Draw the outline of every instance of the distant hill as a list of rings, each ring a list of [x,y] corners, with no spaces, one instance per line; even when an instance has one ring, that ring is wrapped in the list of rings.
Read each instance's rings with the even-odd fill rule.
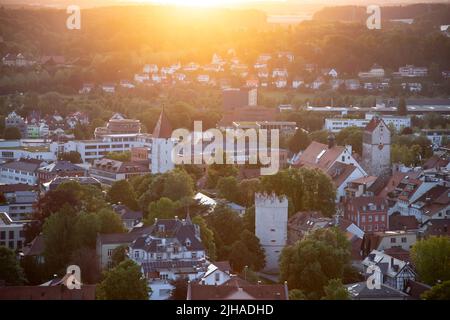
[[[450,4],[443,4],[435,3],[423,4],[416,4],[399,6],[383,6],[381,10],[381,16],[382,20],[403,19],[426,20],[436,25],[441,24],[450,24]],[[327,7],[322,9],[314,14],[313,19],[321,21],[343,21],[347,22],[354,21],[365,21],[368,16],[365,6],[340,6],[336,7]]]

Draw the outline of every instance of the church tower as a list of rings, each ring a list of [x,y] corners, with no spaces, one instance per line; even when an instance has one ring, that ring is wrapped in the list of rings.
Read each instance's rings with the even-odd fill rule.
[[[390,162],[391,142],[391,133],[389,128],[381,118],[377,117],[373,117],[371,121],[366,126],[363,133],[363,167],[368,174],[374,176],[378,176],[389,173],[391,166]]]
[[[172,133],[172,128],[170,124],[169,120],[163,109],[160,115],[157,123],[154,129],[152,136],[151,161],[151,173],[155,174],[158,173],[163,173],[170,170],[174,169],[174,163],[172,160],[172,150],[174,146],[174,142],[171,137]]]
[[[288,201],[286,197],[278,197],[274,194],[269,195],[263,194],[255,194],[255,235],[259,238],[261,246],[265,252],[265,266],[264,270],[269,271],[279,271],[279,257],[283,248],[286,246],[287,242],[288,205]]]

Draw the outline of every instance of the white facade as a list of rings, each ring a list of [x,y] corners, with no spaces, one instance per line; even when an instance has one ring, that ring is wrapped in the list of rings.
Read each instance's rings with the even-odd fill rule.
[[[172,159],[172,152],[175,142],[173,139],[155,138],[151,140],[153,140],[151,152],[151,173],[154,174],[159,173],[163,173],[174,169],[175,165]]]
[[[283,248],[286,246],[287,240],[288,205],[288,201],[286,197],[280,198],[274,195],[255,194],[255,235],[259,238],[261,245],[265,252],[266,258],[265,270],[270,271],[275,271],[279,270],[279,257]]]
[[[369,175],[378,176],[389,171],[390,167],[391,138],[391,134],[389,129],[382,119],[381,119],[373,130],[365,130],[363,134],[363,166],[365,170]],[[373,119],[372,121],[377,121]]]
[[[9,215],[4,212],[0,212],[0,246],[8,247],[13,250],[20,249],[22,248],[24,243],[25,239],[23,231],[23,224],[19,223],[13,222]]]
[[[345,128],[354,126],[360,128],[364,128],[370,121],[374,116],[374,114],[368,113],[365,115],[365,119],[336,118],[325,118],[324,130],[330,131],[336,133],[340,131]],[[411,118],[407,116],[382,116],[381,119],[389,126],[393,126],[397,131],[401,131],[402,129],[407,127],[411,127]]]
[[[55,142],[51,143],[50,148],[51,151],[56,154],[65,153],[72,151],[80,153],[83,162],[87,162],[102,158],[110,152],[120,152],[129,151],[134,147],[146,147],[151,148],[151,140],[150,135],[144,134],[112,134],[103,136],[103,138],[98,140],[81,140],[71,141],[61,144]]]

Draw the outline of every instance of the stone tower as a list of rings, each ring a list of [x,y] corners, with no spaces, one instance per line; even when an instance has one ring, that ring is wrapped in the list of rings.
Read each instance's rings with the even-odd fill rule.
[[[155,174],[158,173],[163,173],[170,170],[174,169],[174,163],[172,159],[172,150],[174,146],[174,141],[171,137],[172,133],[172,128],[168,119],[163,109],[161,113],[152,135],[151,163],[151,173]]]
[[[279,262],[278,260],[282,250],[287,245],[287,233],[288,211],[288,201],[286,197],[277,197],[276,195],[256,194],[255,197],[255,235],[259,238],[261,245],[265,252],[266,258],[266,262],[264,270],[277,272],[279,269]]]
[[[363,137],[363,167],[368,174],[374,176],[379,176],[390,172],[391,135],[390,130],[383,120],[378,117],[374,117],[367,125],[364,130]]]

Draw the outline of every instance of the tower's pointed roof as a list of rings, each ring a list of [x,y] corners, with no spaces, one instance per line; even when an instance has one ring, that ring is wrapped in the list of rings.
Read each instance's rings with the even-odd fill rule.
[[[157,123],[154,129],[153,134],[153,138],[160,138],[167,139],[171,137],[172,133],[172,128],[168,118],[164,111],[164,107],[160,115]]]

